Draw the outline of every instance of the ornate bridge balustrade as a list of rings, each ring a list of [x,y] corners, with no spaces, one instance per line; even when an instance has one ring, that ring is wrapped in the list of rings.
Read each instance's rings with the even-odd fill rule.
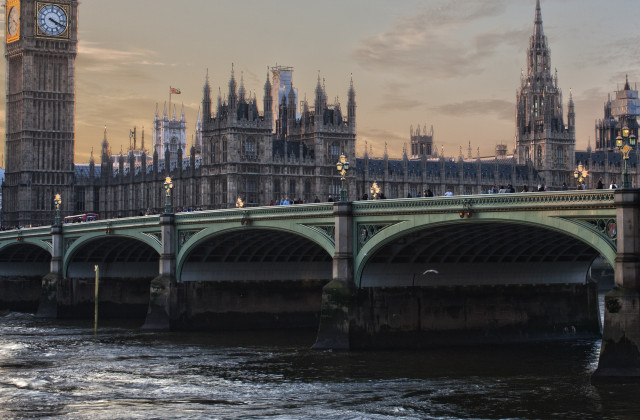
[[[599,332],[599,319],[591,285],[586,284],[588,268],[599,254],[615,268],[618,295],[607,297],[601,370],[605,378],[618,374],[607,367],[620,360],[606,356],[622,346],[637,348],[640,340],[636,277],[640,251],[637,228],[639,202],[637,190],[597,190],[583,191],[484,195],[329,203],[222,210],[107,220],[81,224],[0,232],[0,275],[5,285],[22,277],[43,278],[36,304],[42,316],[84,316],[92,304],[91,287],[95,264],[106,278],[100,300],[115,314],[145,318],[147,328],[190,328],[319,327],[316,347],[349,348],[388,345],[426,345],[448,342],[442,328],[456,330],[476,341],[500,338],[505,331],[522,335],[525,327],[554,324],[555,332],[526,330],[530,339]],[[640,359],[622,363],[638,364],[640,378]]]

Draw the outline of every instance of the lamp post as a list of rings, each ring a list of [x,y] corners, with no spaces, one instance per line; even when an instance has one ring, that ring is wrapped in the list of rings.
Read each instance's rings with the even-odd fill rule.
[[[623,154],[624,163],[624,167],[622,188],[631,188],[632,186],[628,166],[629,153],[631,152],[636,145],[636,137],[629,129],[626,124],[619,133],[616,139],[616,145]]]
[[[370,193],[373,200],[375,200],[377,199],[380,192],[380,189],[375,180],[370,189]]]
[[[166,193],[165,202],[165,214],[169,214],[172,213],[172,202],[171,191],[173,188],[173,184],[171,178],[167,176],[163,185]]]
[[[578,189],[581,189],[581,185],[588,175],[588,171],[584,169],[583,165],[581,164],[580,163],[574,172],[574,177],[577,181]]]
[[[235,205],[237,209],[238,208],[242,208],[244,207],[244,203],[240,197],[238,197]]]
[[[346,159],[345,155],[341,153],[339,160],[336,164],[337,171],[340,173],[341,178],[341,182],[340,201],[343,202],[347,201],[347,193],[345,189],[344,184],[347,172],[349,169],[349,163]]]
[[[55,226],[60,226],[61,222],[60,213],[60,208],[62,200],[61,201],[61,196],[60,194],[56,194],[53,201],[55,208]]]

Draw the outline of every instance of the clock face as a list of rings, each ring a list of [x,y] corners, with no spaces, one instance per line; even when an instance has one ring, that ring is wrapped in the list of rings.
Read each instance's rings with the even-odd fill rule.
[[[14,6],[10,10],[7,19],[7,29],[9,36],[13,37],[17,34],[19,26],[19,12],[18,8]]]
[[[63,33],[67,27],[67,16],[64,10],[57,5],[49,4],[41,8],[38,13],[37,19],[39,27],[45,35],[53,36],[57,36]]]

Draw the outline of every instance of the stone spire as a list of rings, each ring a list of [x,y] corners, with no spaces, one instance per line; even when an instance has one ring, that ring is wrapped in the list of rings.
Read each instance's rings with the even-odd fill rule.
[[[267,67],[267,71],[266,80],[264,86],[264,96],[263,100],[264,112],[264,122],[269,122],[272,126],[273,122],[273,112],[272,108],[273,104],[272,93],[272,86],[270,80],[269,74],[269,70]]]
[[[536,7],[534,25],[534,36],[537,38],[544,38],[543,27],[543,23],[542,19],[541,12],[540,0],[536,0]]]
[[[229,116],[236,116],[237,103],[237,99],[236,84],[233,65],[232,63],[232,68],[231,75],[228,86],[228,96]]]
[[[350,81],[350,85],[349,89],[348,94],[347,114],[348,124],[351,130],[355,133],[356,125],[356,110],[355,91],[353,83],[353,76],[351,75]]]
[[[205,83],[203,88],[203,92],[202,111],[206,122],[211,118],[211,89],[209,81],[208,70],[207,68]]]
[[[568,106],[568,129],[570,133],[574,133],[575,131],[575,107],[572,94],[572,90],[570,89],[569,101]]]

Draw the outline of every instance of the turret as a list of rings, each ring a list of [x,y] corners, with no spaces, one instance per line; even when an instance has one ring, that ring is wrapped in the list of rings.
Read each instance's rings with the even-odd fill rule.
[[[246,101],[245,95],[246,95],[245,87],[244,86],[243,73],[241,73],[241,77],[240,86],[238,90],[238,103],[245,103]]]
[[[318,73],[318,77],[317,84],[315,92],[315,103],[314,103],[316,118],[316,124],[322,124],[323,122],[324,105],[325,105],[324,91],[320,81],[320,73]]]
[[[292,84],[291,86],[287,101],[287,126],[292,129],[295,125],[296,119],[296,98],[294,89]]]
[[[229,116],[232,118],[236,116],[237,106],[237,102],[236,83],[234,73],[233,64],[232,69],[231,75],[228,86],[228,96]]]
[[[353,82],[353,78],[351,77],[349,90],[348,93],[348,116],[347,114],[348,121],[348,125],[350,129],[350,132],[355,133],[356,129],[356,109],[355,92]]]
[[[266,81],[264,87],[264,97],[263,101],[264,107],[264,121],[271,125],[273,120],[272,101],[272,87],[269,76],[269,72],[267,70],[267,74]]]
[[[204,86],[203,91],[202,110],[204,118],[204,122],[207,123],[211,120],[211,91],[208,74],[208,69]]]
[[[575,108],[571,89],[570,91],[569,101],[568,108],[568,130],[571,134],[575,133]]]
[[[109,145],[107,139],[107,129],[105,125],[103,140],[101,146],[101,162],[103,165],[110,160],[109,147]]]

